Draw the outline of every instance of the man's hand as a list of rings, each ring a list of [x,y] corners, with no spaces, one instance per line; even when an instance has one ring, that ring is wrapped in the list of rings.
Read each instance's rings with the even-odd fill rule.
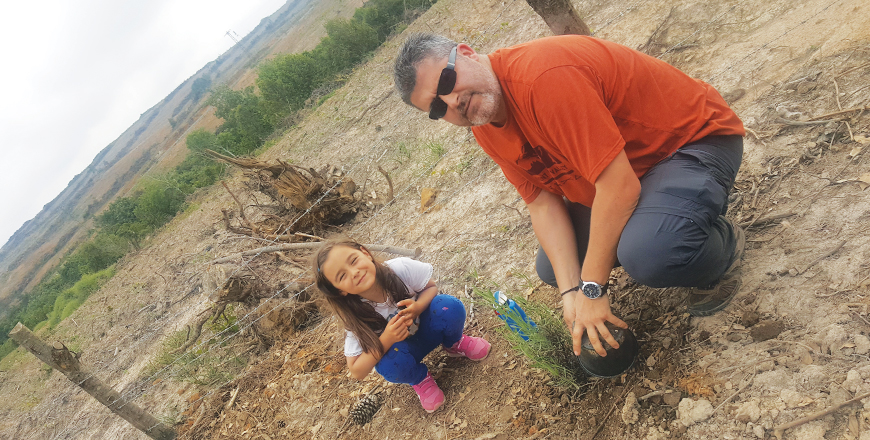
[[[627,324],[612,314],[608,295],[592,300],[583,295],[572,292],[565,295],[563,315],[565,322],[572,336],[573,347],[575,355],[579,355],[582,349],[581,344],[583,333],[588,332],[590,341],[599,356],[606,357],[606,352],[601,342],[602,337],[614,350],[620,347],[604,323],[610,322],[621,328],[628,328]]]

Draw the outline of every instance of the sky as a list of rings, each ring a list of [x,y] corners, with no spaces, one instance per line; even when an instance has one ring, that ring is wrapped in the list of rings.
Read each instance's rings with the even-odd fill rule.
[[[98,153],[121,134],[145,112],[198,70],[231,47],[235,43],[226,33],[231,30],[244,37],[263,19],[279,9],[287,0],[157,0],[141,1],[107,0],[43,0],[39,1],[3,1],[0,5],[0,27],[6,36],[0,55],[0,87],[2,99],[0,112],[0,245],[61,192],[75,175],[83,171]]]

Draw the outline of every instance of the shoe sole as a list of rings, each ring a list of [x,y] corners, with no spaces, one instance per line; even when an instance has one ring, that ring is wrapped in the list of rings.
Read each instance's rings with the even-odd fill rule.
[[[732,300],[736,295],[739,290],[742,286],[742,279],[735,288],[732,294],[726,298],[722,303],[709,310],[693,310],[689,307],[688,312],[692,317],[705,317],[710,316],[725,308]]]

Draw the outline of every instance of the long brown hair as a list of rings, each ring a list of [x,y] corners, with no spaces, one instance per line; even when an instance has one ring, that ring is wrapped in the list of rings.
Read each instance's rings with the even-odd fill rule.
[[[359,341],[365,353],[381,354],[385,351],[378,337],[387,326],[387,320],[374,309],[373,305],[367,302],[363,302],[361,297],[357,295],[343,295],[326,277],[321,270],[330,253],[335,247],[344,246],[369,253],[372,257],[375,267],[375,283],[387,293],[388,302],[395,304],[402,300],[413,297],[406,286],[398,276],[386,265],[363,246],[355,241],[346,237],[340,237],[327,240],[313,256],[312,263],[317,287],[323,294],[328,303],[342,321],[346,329],[353,333]]]

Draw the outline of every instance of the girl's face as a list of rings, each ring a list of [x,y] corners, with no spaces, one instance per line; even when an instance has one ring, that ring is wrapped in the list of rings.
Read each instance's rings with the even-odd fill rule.
[[[323,274],[343,295],[352,294],[377,302],[383,302],[383,294],[376,288],[376,268],[371,255],[365,249],[359,250],[345,246],[336,246],[329,253],[321,268]]]

